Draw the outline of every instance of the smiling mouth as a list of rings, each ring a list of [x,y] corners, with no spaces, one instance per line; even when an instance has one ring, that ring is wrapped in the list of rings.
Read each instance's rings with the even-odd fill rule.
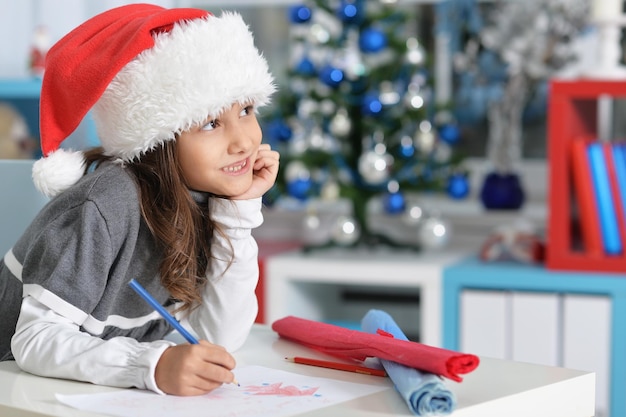
[[[242,163],[235,165],[223,168],[223,171],[227,172],[232,173],[240,171],[247,166],[247,160],[244,160]]]

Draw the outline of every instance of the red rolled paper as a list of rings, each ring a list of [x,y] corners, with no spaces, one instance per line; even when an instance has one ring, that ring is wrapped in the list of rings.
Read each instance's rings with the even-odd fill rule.
[[[393,361],[409,367],[439,375],[458,382],[463,381],[459,374],[466,374],[474,370],[479,365],[479,359],[476,355],[468,354],[390,337],[353,330],[334,325],[291,316],[287,316],[274,322],[271,328],[282,337],[330,355],[341,356],[362,361],[369,357],[373,357]]]

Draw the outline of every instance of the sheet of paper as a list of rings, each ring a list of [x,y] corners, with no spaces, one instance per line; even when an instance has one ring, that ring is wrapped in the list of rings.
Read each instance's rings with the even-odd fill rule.
[[[350,400],[384,390],[389,388],[307,376],[258,366],[246,366],[236,369],[235,374],[241,386],[225,385],[206,395],[193,397],[162,396],[150,391],[134,389],[95,394],[67,395],[56,394],[57,399],[62,403],[81,410],[101,413],[122,417],[184,417],[201,415],[207,417],[236,417],[240,416],[253,417],[281,417],[295,415]]]

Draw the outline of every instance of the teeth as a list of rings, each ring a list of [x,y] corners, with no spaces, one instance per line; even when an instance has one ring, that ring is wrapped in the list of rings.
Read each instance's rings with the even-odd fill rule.
[[[228,167],[224,168],[223,170],[227,172],[235,172],[239,171],[244,168],[247,164],[245,160],[241,165]]]

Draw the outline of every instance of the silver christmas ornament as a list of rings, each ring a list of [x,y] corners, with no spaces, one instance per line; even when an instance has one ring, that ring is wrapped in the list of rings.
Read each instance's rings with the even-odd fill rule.
[[[396,104],[400,101],[400,95],[396,89],[391,81],[383,81],[380,85],[379,99],[382,104],[386,106],[392,106]]]
[[[420,223],[425,219],[425,213],[421,206],[416,203],[409,203],[406,208],[404,213],[403,220],[407,225],[414,226],[420,225]]]
[[[318,111],[319,107],[318,103],[314,100],[310,99],[304,99],[300,101],[297,110],[297,115],[299,119],[305,120],[310,119],[314,113]]]
[[[430,122],[425,120],[420,122],[419,126],[415,134],[414,141],[415,147],[424,153],[428,153],[432,152],[435,146],[436,140],[436,136],[434,131]]]
[[[327,43],[330,39],[330,33],[326,28],[319,24],[313,24],[310,26],[309,37],[308,37],[312,45],[322,45]]]
[[[452,148],[446,142],[442,141],[436,141],[436,144],[433,156],[435,161],[441,163],[445,163],[449,161],[452,155]]]
[[[336,113],[337,109],[336,107],[337,107],[334,101],[330,99],[325,99],[321,101],[320,105],[320,109],[321,113],[327,116]]]
[[[309,179],[311,175],[310,171],[306,165],[302,161],[294,160],[287,165],[285,173],[285,177],[287,181],[293,181],[298,180]]]
[[[320,194],[322,199],[325,200],[333,201],[338,199],[340,192],[340,188],[336,181],[332,180],[328,180],[323,184]]]
[[[308,136],[308,141],[310,149],[323,149],[325,144],[325,140],[324,135],[320,128],[316,126],[313,129],[310,133],[309,138]]]
[[[382,144],[377,144],[373,150],[365,151],[360,157],[358,163],[358,171],[362,178],[368,183],[373,185],[380,184],[388,180],[392,166],[394,161],[393,156],[386,152],[386,147]]]
[[[418,231],[418,236],[421,246],[426,249],[439,249],[445,247],[448,243],[452,232],[450,223],[444,219],[438,216],[433,216],[423,221]]]
[[[407,49],[406,56],[406,60],[410,63],[417,66],[424,64],[426,55],[424,49],[421,45],[417,38],[411,37],[407,39],[406,44]]]
[[[330,132],[334,135],[338,137],[344,137],[348,135],[351,129],[352,125],[351,119],[349,118],[348,113],[346,109],[342,107],[338,110],[336,114],[331,120],[329,128]]]
[[[360,237],[361,231],[359,226],[355,219],[349,216],[340,216],[335,222],[331,230],[331,235],[334,242],[339,245],[345,246],[349,246],[357,242]]]
[[[321,245],[326,243],[329,239],[328,232],[322,225],[321,218],[313,211],[309,211],[305,216],[302,223],[302,240],[305,244],[312,245]]]
[[[364,63],[358,43],[359,36],[358,31],[353,30],[348,33],[348,38],[346,42],[346,46],[340,57],[340,67],[344,69],[347,78],[351,80],[355,80],[365,75],[368,69]]]
[[[425,103],[425,100],[422,94],[420,87],[414,84],[410,84],[404,96],[404,102],[407,107],[411,109],[419,109],[423,107]]]

